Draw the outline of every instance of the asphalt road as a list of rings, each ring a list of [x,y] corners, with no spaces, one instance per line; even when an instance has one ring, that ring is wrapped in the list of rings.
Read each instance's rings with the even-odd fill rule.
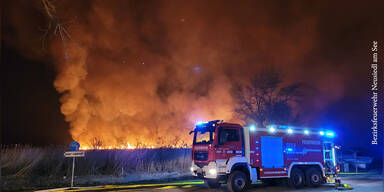
[[[345,178],[341,181],[350,185],[355,189],[350,191],[357,192],[384,192],[382,178]],[[261,184],[254,185],[247,191],[252,192],[287,192],[291,191],[298,192],[305,192],[309,191],[314,192],[331,192],[340,191],[335,189],[333,185],[323,185],[317,188],[305,188],[297,190],[282,186],[265,186]],[[148,189],[143,189],[123,190],[126,191],[140,191],[161,192],[165,189],[167,191],[180,192],[194,192],[198,191],[217,192],[228,192],[226,186],[222,186],[221,188],[217,189],[209,189],[206,185],[202,184],[197,185],[175,186],[166,186],[162,188]]]
[[[158,183],[123,185],[111,185],[91,187],[86,187],[75,189],[57,189],[53,191],[108,191],[131,192],[164,192],[168,191],[175,192],[197,192],[201,191],[214,192],[229,192],[224,184],[221,188],[215,189],[211,189],[206,186],[203,181],[199,180],[187,180],[185,181],[180,181],[169,183]],[[350,191],[357,192],[384,192],[382,176],[380,175],[357,175],[353,176],[342,177],[342,183],[350,184],[354,189]],[[288,192],[292,191],[297,192],[333,192],[337,191],[334,186],[329,184],[323,185],[317,188],[313,188],[293,189],[287,187],[281,186],[266,186],[262,184],[253,185],[248,191],[251,192]]]

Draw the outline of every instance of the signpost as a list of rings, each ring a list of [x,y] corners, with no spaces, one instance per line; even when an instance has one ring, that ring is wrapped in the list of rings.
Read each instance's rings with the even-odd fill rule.
[[[83,151],[79,151],[80,145],[79,143],[75,141],[70,144],[70,150],[72,151],[66,151],[64,154],[65,157],[71,157],[73,158],[72,169],[71,184],[71,188],[73,187],[74,179],[75,160],[76,157],[83,157],[85,156],[85,152]]]
[[[80,147],[80,144],[77,142],[75,141],[71,143],[70,146],[69,145],[71,151],[78,151]]]

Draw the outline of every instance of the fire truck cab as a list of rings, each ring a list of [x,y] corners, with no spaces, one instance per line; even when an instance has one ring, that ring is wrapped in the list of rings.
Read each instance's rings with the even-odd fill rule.
[[[197,124],[195,128],[191,133],[194,133],[192,152],[192,162],[191,171],[192,175],[204,179],[210,188],[216,188],[225,183],[230,191],[245,191],[249,185],[262,181],[265,182],[273,181],[277,179],[284,181],[291,187],[298,188],[305,186],[315,187],[325,182],[338,182],[335,152],[334,145],[332,141],[335,134],[333,131],[306,129],[307,128],[277,125],[271,125],[264,128],[260,128],[253,126],[244,127],[238,124],[230,123],[216,120]]]

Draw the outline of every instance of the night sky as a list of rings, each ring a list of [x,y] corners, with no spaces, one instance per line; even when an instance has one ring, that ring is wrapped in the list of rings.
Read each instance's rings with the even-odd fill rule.
[[[288,82],[304,82],[309,88],[297,110],[302,113],[305,125],[334,129],[338,135],[337,142],[343,146],[369,148],[373,151],[381,149],[370,145],[371,92],[370,87],[372,78],[370,68],[371,56],[370,47],[373,40],[379,40],[379,63],[382,56],[383,30],[379,25],[379,16],[384,4],[379,1],[353,3],[349,1],[334,1],[311,3],[303,1],[272,3],[268,1],[256,3],[250,2],[235,3],[230,1],[197,1],[185,3],[170,1],[113,1],[107,5],[99,1],[55,1],[56,15],[66,22],[71,39],[67,38],[65,48],[59,37],[51,33],[46,42],[41,41],[42,29],[50,20],[40,1],[7,1],[2,12],[2,114],[2,144],[65,145],[74,138],[87,139],[96,135],[111,143],[126,139],[122,134],[135,135],[137,140],[142,139],[138,131],[143,130],[142,137],[147,137],[153,133],[168,140],[175,139],[167,135],[175,124],[187,126],[191,124],[180,124],[203,114],[210,118],[216,118],[222,114],[225,121],[234,119],[231,106],[233,102],[228,93],[229,87],[224,83],[246,79],[259,70],[260,66],[273,65],[282,70]],[[211,111],[218,106],[227,106],[219,115]],[[65,53],[68,49],[72,69],[66,64]],[[222,90],[216,97],[212,90]],[[186,111],[180,106],[187,106],[191,111]],[[153,125],[148,119],[159,122]],[[197,85],[207,85],[206,90]],[[173,123],[162,122],[163,118]],[[68,76],[72,72],[76,77]]]

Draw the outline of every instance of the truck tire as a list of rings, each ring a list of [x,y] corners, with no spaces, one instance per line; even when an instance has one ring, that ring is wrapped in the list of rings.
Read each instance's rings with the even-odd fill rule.
[[[228,179],[227,186],[228,190],[232,192],[242,192],[246,190],[249,182],[245,173],[241,171],[235,171],[231,173]]]
[[[322,184],[323,180],[322,175],[320,170],[316,168],[310,168],[306,170],[306,179],[307,185],[313,187],[317,187]]]
[[[209,187],[210,188],[218,188],[222,185],[215,179],[207,179],[205,180],[207,184]]]
[[[305,183],[305,179],[303,171],[297,168],[293,168],[291,171],[290,177],[288,179],[288,185],[293,188],[299,188],[303,187]]]

